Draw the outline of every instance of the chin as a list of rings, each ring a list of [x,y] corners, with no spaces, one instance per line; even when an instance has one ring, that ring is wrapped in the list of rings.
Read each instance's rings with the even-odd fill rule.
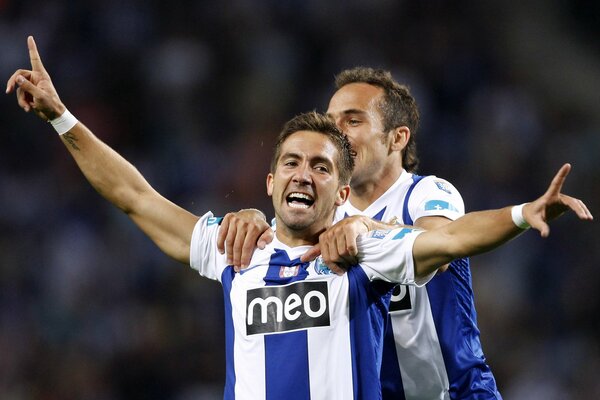
[[[305,217],[291,217],[290,216],[282,218],[282,221],[290,230],[299,231],[305,230],[314,224],[314,219],[307,216]]]

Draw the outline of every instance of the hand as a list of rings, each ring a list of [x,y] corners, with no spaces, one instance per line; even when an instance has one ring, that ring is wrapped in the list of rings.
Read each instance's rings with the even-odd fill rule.
[[[234,270],[238,272],[242,269],[248,267],[255,247],[262,249],[273,240],[274,234],[270,226],[266,221],[263,213],[254,209],[247,209],[234,213],[230,213],[226,214],[222,222],[218,233],[217,242],[217,247],[221,254],[227,253],[227,263],[234,266]]]
[[[539,230],[542,237],[546,237],[550,234],[550,229],[547,223],[557,218],[570,209],[574,211],[579,218],[583,220],[593,220],[593,217],[585,204],[580,200],[561,193],[562,187],[571,168],[571,164],[564,164],[560,169],[553,179],[546,193],[536,200],[523,206],[523,216],[527,222],[535,229]]]
[[[11,76],[7,83],[6,94],[10,93],[16,89],[17,100],[20,107],[28,113],[31,109],[41,118],[46,121],[54,119],[62,114],[66,109],[60,100],[57,93],[47,72],[44,67],[40,57],[33,37],[29,36],[27,39],[32,70],[19,69]]]
[[[307,262],[313,260],[321,254],[323,261],[331,271],[337,274],[343,274],[349,267],[358,263],[358,250],[356,240],[359,234],[367,233],[371,228],[371,219],[363,216],[353,216],[344,219],[335,224],[320,235],[318,245],[314,246],[301,256],[301,262]]]

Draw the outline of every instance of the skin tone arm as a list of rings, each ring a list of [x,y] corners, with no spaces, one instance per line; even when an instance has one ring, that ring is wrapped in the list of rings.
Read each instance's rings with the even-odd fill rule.
[[[524,232],[512,222],[511,207],[502,209],[469,213],[455,221],[450,221],[444,218],[429,217],[418,220],[420,227],[433,228],[417,237],[413,250],[415,262],[415,276],[423,277],[441,268],[446,268],[448,263],[456,259],[486,252],[491,250]],[[343,219],[320,236],[319,245],[315,246],[302,256],[303,261],[313,260],[321,253],[324,261],[333,272],[338,273],[344,270],[344,266],[358,262],[358,250],[356,246],[356,237],[371,230],[378,229],[393,229],[399,226],[376,222],[362,215]],[[539,230],[542,237],[547,237],[549,233],[548,222],[558,217],[571,208],[581,220],[593,220],[592,215],[582,201],[560,193],[563,184],[571,168],[570,164],[565,164],[558,172],[547,191],[542,197],[524,206],[523,213],[525,220],[535,229]]]
[[[189,248],[192,232],[198,217],[190,213],[166,199],[153,189],[135,167],[95,136],[86,126],[79,122],[74,127],[60,137],[88,181],[102,196],[126,213],[158,246],[163,252],[178,261],[189,264]],[[33,37],[28,37],[28,45],[32,70],[17,70],[7,82],[6,94],[16,91],[18,104],[27,112],[32,110],[45,121],[51,120],[61,115],[66,109],[53,85],[50,77],[43,65],[37,50]]]
[[[419,277],[425,276],[436,270],[440,266],[458,258],[480,254],[491,250],[519,235],[523,230],[517,227],[514,223],[511,216],[511,206],[502,209],[476,212],[469,213],[459,219],[434,230],[425,232],[416,238],[413,248],[413,255],[415,263],[415,275]],[[539,198],[523,207],[523,217],[533,228],[539,231],[542,237],[546,237],[550,234],[549,222],[557,218],[570,209],[582,220],[593,220],[592,215],[584,203],[580,200],[561,193],[562,187],[571,168],[570,164],[565,164],[560,169],[552,181],[547,191]]]

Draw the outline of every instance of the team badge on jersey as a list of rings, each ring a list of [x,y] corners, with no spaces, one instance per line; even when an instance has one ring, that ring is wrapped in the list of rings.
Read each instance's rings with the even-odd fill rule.
[[[435,184],[438,188],[439,189],[449,194],[453,194],[452,193],[451,189],[448,183],[443,181],[435,181]]]
[[[288,278],[293,277],[298,275],[299,267],[301,266],[298,265],[294,266],[282,266],[280,267],[279,276],[281,278]]]
[[[431,200],[426,202],[424,207],[425,211],[436,210],[436,211],[447,210],[458,212],[458,209],[447,201],[439,200]]]
[[[325,265],[321,257],[319,256],[316,260],[314,266],[315,272],[320,275],[329,275],[333,273],[326,264]]]
[[[391,231],[387,230],[374,230],[369,232],[368,232],[367,236],[376,239],[382,239],[386,237],[386,235]]]

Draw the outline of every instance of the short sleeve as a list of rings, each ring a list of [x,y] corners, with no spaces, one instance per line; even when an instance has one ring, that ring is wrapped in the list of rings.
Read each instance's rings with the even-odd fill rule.
[[[393,230],[378,230],[370,232],[366,235],[362,235],[357,239],[357,243],[359,252],[359,264],[372,281],[376,279],[408,285],[423,286],[433,277],[434,273],[422,278],[416,279],[414,272],[413,245],[418,235],[424,232],[418,229],[404,228],[398,228]]]
[[[221,218],[214,217],[212,213],[208,212],[199,219],[194,228],[190,245],[190,266],[195,269],[203,276],[207,278],[220,281],[222,272],[226,266],[226,255],[219,253],[216,243],[217,235]]]
[[[442,216],[454,220],[464,215],[465,209],[463,200],[457,189],[449,182],[435,176],[427,176],[416,185],[411,195],[408,206],[410,215],[413,221],[425,216]]]

